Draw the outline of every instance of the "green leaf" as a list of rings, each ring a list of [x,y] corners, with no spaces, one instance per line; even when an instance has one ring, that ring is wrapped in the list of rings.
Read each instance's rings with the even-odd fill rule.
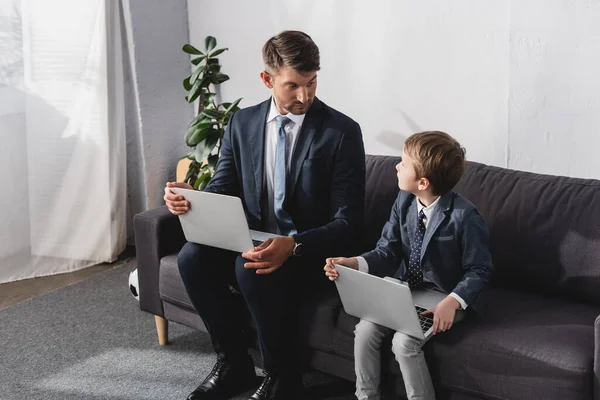
[[[184,182],[188,181],[196,172],[194,168],[192,168],[191,163],[189,168],[184,179]]]
[[[215,84],[213,85],[218,85],[228,80],[229,80],[229,76],[219,72],[215,74],[208,77],[210,79],[210,83]]]
[[[204,105],[207,109],[210,105],[211,107],[216,96],[216,93],[212,93],[208,92],[208,94],[205,94],[204,101]]]
[[[185,158],[195,160],[195,158],[193,159],[189,157],[192,156],[193,156],[193,151],[183,156],[178,160],[180,160],[187,159]]]
[[[200,55],[204,56],[205,54],[201,51],[189,44],[185,44],[182,48],[183,51],[188,54]]]
[[[239,98],[232,103],[228,104],[228,105],[225,111],[225,114],[228,114],[233,113],[235,108],[237,108],[238,105],[242,99],[243,98]],[[226,102],[222,105],[225,106]]]
[[[197,66],[199,64],[203,61],[207,59],[204,57],[197,57],[199,58],[195,58],[191,60],[191,62],[192,64]]]
[[[188,142],[186,142],[188,146],[192,147],[196,146],[204,140],[209,136],[214,135],[216,132],[218,135],[218,131],[211,127],[207,127],[203,128],[197,128],[191,136]]]
[[[184,140],[189,147],[189,143],[192,136],[196,130],[197,129],[197,125],[193,125],[188,128],[184,136]]]
[[[193,186],[193,187],[195,190],[199,190],[198,189],[201,183],[201,179],[199,176],[194,183]]]
[[[218,73],[216,74],[217,84],[220,84],[230,79],[228,75],[220,73]],[[214,83],[213,81],[212,83]]]
[[[203,141],[199,142],[195,149],[195,153],[196,161],[203,163],[204,159],[208,157],[213,150],[217,144],[219,139],[218,135],[211,135],[206,138]]]
[[[217,74],[219,73],[221,69],[221,65],[217,63],[210,63],[208,67],[209,72],[214,73],[212,74]]]
[[[190,77],[190,83],[193,85],[198,79],[200,75],[204,72],[204,68],[202,67],[198,67]]]
[[[209,57],[215,57],[220,54],[229,49],[227,48],[223,48],[214,51],[209,54]]]
[[[204,129],[210,127],[212,127],[217,123],[211,119],[210,119],[203,115],[199,115],[195,118],[194,118],[188,127],[188,131],[193,131],[197,129]]]
[[[212,175],[207,173],[208,174],[202,175],[207,177],[205,178],[203,178],[199,186],[198,185],[198,190],[203,190],[207,187],[210,182],[211,178],[212,180]]]
[[[214,49],[216,46],[216,39],[212,36],[207,36],[205,39],[205,49],[207,53]]]
[[[208,167],[210,167],[213,171],[215,168],[219,158],[219,154],[213,154],[208,157],[207,162]]]
[[[183,86],[186,91],[192,90],[191,89],[193,85],[190,82],[189,80],[191,76],[187,76],[183,81]]]
[[[209,125],[213,125],[214,123],[212,120],[205,116],[201,114],[199,114],[192,120],[188,126],[188,129],[192,127],[201,123],[204,123]]]
[[[223,112],[212,109],[204,109],[202,112],[202,114],[206,115],[208,117],[219,120],[223,117]]]
[[[202,80],[197,80],[193,85],[193,86],[188,95],[187,99],[188,103],[192,103],[198,98],[202,91]]]

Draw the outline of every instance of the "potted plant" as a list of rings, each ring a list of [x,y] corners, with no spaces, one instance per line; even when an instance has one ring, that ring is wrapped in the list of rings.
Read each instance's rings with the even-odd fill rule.
[[[204,50],[201,51],[189,44],[185,44],[182,49],[186,53],[192,55],[191,62],[195,67],[194,72],[183,80],[183,86],[188,93],[186,99],[189,104],[198,101],[197,115],[190,123],[185,134],[185,143],[193,149],[182,158],[190,161],[184,181],[199,190],[204,189],[212,178],[220,153],[223,138],[228,121],[232,114],[239,109],[240,98],[232,102],[217,103],[217,94],[218,86],[229,79],[229,76],[221,72],[221,66],[217,57],[228,48],[216,49],[217,40],[211,36],[206,36],[204,43]]]

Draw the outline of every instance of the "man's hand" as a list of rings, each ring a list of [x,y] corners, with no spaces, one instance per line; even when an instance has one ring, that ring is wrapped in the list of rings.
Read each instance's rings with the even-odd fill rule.
[[[433,334],[449,330],[452,326],[456,312],[460,308],[460,304],[453,296],[448,296],[433,308],[421,313],[424,315],[433,314]]]
[[[177,215],[185,214],[190,209],[190,205],[189,201],[185,200],[184,196],[173,193],[170,189],[175,187],[193,190],[193,187],[186,183],[180,182],[167,182],[166,186],[164,190],[165,194],[163,198],[169,210],[172,214]]]
[[[358,270],[358,260],[355,258],[348,258],[340,257],[338,258],[326,258],[326,264],[324,268],[326,276],[332,281],[336,280],[339,276],[338,272],[333,264],[338,264],[344,266],[357,270]]]
[[[295,244],[294,237],[288,236],[286,237],[280,237],[270,238],[265,241],[259,246],[255,247],[253,250],[242,253],[242,257],[252,261],[244,264],[244,268],[255,268],[257,274],[269,274],[280,268],[283,264],[292,254]]]

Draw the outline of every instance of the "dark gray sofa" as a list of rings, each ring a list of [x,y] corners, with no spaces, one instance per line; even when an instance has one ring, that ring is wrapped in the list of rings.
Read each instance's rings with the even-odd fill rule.
[[[486,313],[482,318],[458,324],[426,345],[425,351],[440,399],[600,399],[600,181],[552,176],[516,171],[469,162],[467,172],[455,189],[476,204],[488,224],[495,270],[491,284],[486,293]],[[185,241],[177,218],[171,215],[164,206],[138,214],[134,221],[141,309],[157,316],[157,326],[164,330],[167,320],[203,330],[204,326],[190,304],[178,273],[175,256]],[[344,312],[336,292],[322,294],[308,293],[300,316],[306,329],[308,366],[353,381],[353,330],[357,320]],[[364,248],[357,250],[357,254],[374,247],[398,191],[394,167],[399,157],[367,156],[367,181],[364,238]],[[385,351],[384,358],[387,386],[401,393],[403,388],[399,371],[390,351]],[[166,341],[166,332],[162,332],[162,343]]]

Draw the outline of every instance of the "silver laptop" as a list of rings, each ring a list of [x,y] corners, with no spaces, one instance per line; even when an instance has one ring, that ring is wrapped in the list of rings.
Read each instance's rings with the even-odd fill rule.
[[[349,314],[412,336],[422,340],[427,339],[432,335],[433,327],[433,321],[432,316],[420,316],[422,311],[432,308],[445,298],[447,294],[433,290],[411,290],[406,283],[390,277],[382,278],[339,265],[335,265],[340,277],[335,282],[345,311]],[[458,312],[454,322],[462,319],[463,315]]]
[[[174,193],[184,195],[186,200],[190,202],[190,210],[179,217],[185,237],[187,241],[238,252],[249,251],[270,237],[277,237],[278,235],[249,229],[244,209],[240,198],[231,196],[180,188],[169,188]]]

